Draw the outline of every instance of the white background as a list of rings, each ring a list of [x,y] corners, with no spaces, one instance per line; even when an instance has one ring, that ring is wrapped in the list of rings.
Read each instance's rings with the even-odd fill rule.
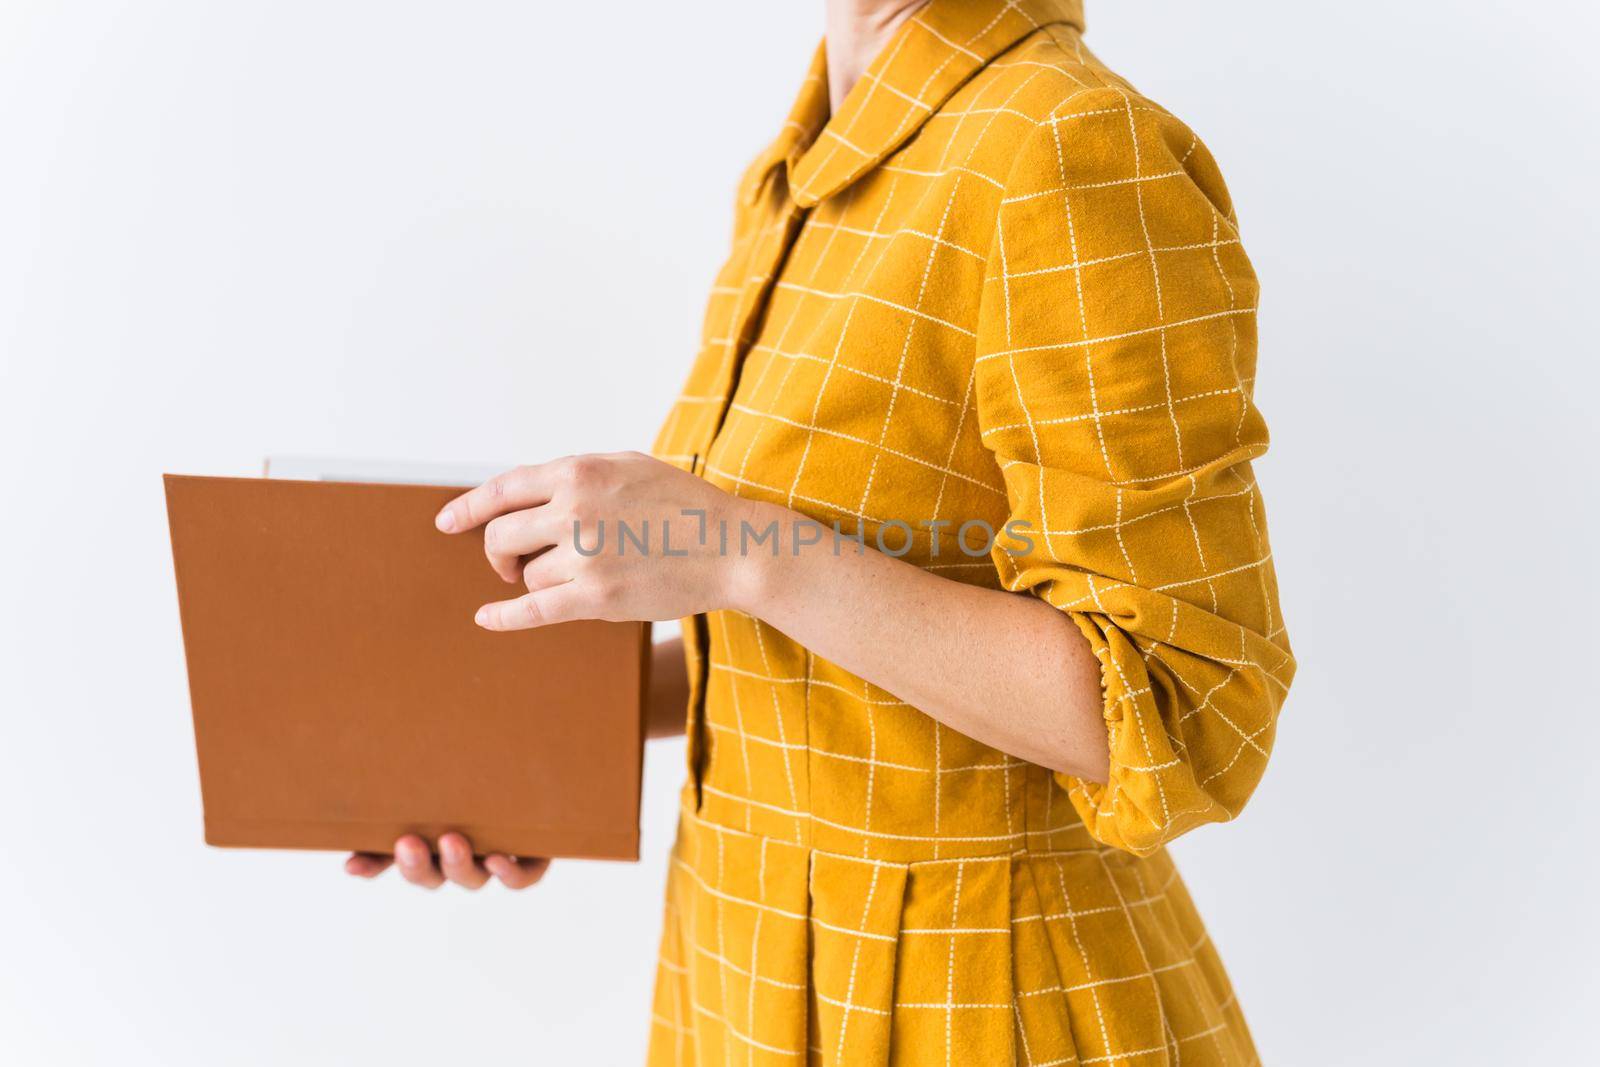
[[[644,863],[559,865],[536,892],[432,893],[344,878],[337,857],[204,849],[159,474],[250,472],[265,452],[450,460],[533,460],[568,451],[647,446],[693,352],[703,293],[725,248],[736,172],[778,127],[821,25],[818,0],[576,3],[5,0],[0,7],[0,488],[0,1059],[20,1064],[638,1063],[642,1054],[681,745],[659,744],[648,761]],[[1595,974],[1595,480],[1596,106],[1594,5],[1428,2],[1364,5],[1100,0],[1089,7],[1092,46],[1199,130],[1226,168],[1264,289],[1259,400],[1275,432],[1274,452],[1260,465],[1290,628],[1303,664],[1266,781],[1239,823],[1197,832],[1177,849],[1270,1064],[1488,1064],[1591,1060]]]

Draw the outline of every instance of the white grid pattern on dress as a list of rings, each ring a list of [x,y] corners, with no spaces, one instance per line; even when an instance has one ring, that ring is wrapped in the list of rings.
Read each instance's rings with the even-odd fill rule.
[[[774,500],[872,538],[890,522],[1026,520],[1036,535],[1032,551],[971,560],[919,531],[907,559],[960,580],[1031,592],[1070,614],[1103,664],[1115,774],[1106,788],[1059,776],[971,741],[742,614],[714,613],[703,649],[705,750],[688,791],[669,893],[651,1062],[1017,1062],[1021,1063],[1254,1062],[1248,1035],[1215,952],[1161,843],[1201,822],[1233,817],[1260,773],[1291,670],[1251,462],[1265,450],[1265,429],[1253,406],[1255,285],[1216,166],[1192,132],[1110,74],[1081,46],[1073,3],[934,0],[902,33],[819,137],[821,79],[815,66],[785,132],[746,177],[731,260],[713,290],[705,349],[656,449],[732,492]]]

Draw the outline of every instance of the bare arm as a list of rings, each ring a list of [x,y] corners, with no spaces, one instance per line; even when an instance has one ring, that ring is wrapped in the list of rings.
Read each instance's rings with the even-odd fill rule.
[[[795,549],[782,543],[777,557],[753,554],[743,559],[734,583],[733,606],[768,622],[810,650],[895,695],[961,733],[1017,757],[1098,783],[1108,775],[1108,744],[1099,664],[1079,629],[1059,611],[1033,597],[964,585],[871,549],[859,551],[851,541],[835,556],[832,543],[824,541]],[[785,538],[799,516],[776,508],[756,521],[763,524],[777,517]]]
[[[1082,634],[1059,612],[1035,599],[958,584],[870,549],[833,554],[828,542],[793,549],[784,543],[778,557],[752,556],[742,564],[740,608],[766,621],[811,650],[934,716],[951,728],[1023,759],[1095,781],[1105,781],[1108,753],[1101,713],[1100,668]],[[646,732],[651,739],[684,733],[688,682],[681,637],[654,644]],[[894,620],[893,634],[885,635],[883,618]],[[1010,708],[1014,713],[995,715],[994,708]],[[1074,711],[1062,705],[1074,701],[1082,706]]]
[[[1100,668],[1082,634],[1058,611],[1034,599],[955,583],[870,549],[833,554],[828,542],[799,548],[784,543],[778,557],[750,556],[736,580],[743,592],[733,596],[742,606],[811,650],[900,697],[958,731],[1023,759],[1095,781],[1104,781],[1109,756],[1101,716]],[[681,637],[654,644],[646,730],[650,738],[677,736],[684,732],[688,682]],[[883,618],[894,620],[893,634],[884,634]],[[1074,714],[1062,704],[1074,701],[1081,705]],[[996,707],[1013,709],[1014,714],[995,715]]]
[[[480,608],[478,623],[490,629],[514,629],[584,618],[669,619],[720,609],[735,609],[767,621],[803,645],[933,716],[953,729],[1022,759],[1102,783],[1109,773],[1100,670],[1087,641],[1068,618],[1033,597],[964,585],[852,543],[836,555],[831,541],[797,545],[794,523],[809,519],[779,506],[738,497],[646,455],[624,453],[571,457],[506,473],[451,503],[440,515],[439,527],[453,533],[485,524],[485,553],[503,579],[525,585],[528,594]],[[591,545],[601,522],[639,530],[676,522],[687,555],[630,551],[578,552],[572,534],[577,526]],[[759,529],[778,523],[779,549],[721,550],[716,535],[699,544],[682,533],[696,525],[685,515],[703,515],[708,529],[730,528],[736,545],[742,522]],[[651,732],[666,731],[672,702],[681,710],[687,683],[674,671],[652,696]],[[664,647],[655,661],[666,670]]]
[[[475,621],[489,630],[519,629],[579,619],[666,620],[721,609],[738,610],[768,622],[816,653],[924,711],[955,730],[1017,757],[1097,783],[1110,776],[1100,670],[1085,637],[1057,610],[1032,597],[959,584],[870,549],[842,548],[796,536],[800,513],[728,494],[705,481],[645,455],[578,456],[508,472],[448,504],[436,521],[447,534],[482,526],[489,564],[509,583],[523,584],[527,594],[480,607]],[[421,839],[411,835],[396,842],[395,858],[405,879],[429,888],[449,882],[475,889],[494,876],[515,889],[536,883],[549,861],[495,855],[478,860],[462,834],[446,834],[435,858]],[[574,532],[584,528],[588,544],[600,522],[658,529],[700,515],[710,528],[755,529],[778,523],[778,551],[720,552],[713,536],[680,555],[576,551]],[[655,645],[646,717],[648,737],[682,733],[689,688],[681,638]],[[392,864],[390,857],[357,854],[345,864],[351,874],[372,878]]]

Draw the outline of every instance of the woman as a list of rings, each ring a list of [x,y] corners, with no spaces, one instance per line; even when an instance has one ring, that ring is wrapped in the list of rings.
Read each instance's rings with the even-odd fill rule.
[[[1103,67],[1083,46],[1078,0],[830,2],[827,35],[783,130],[739,184],[733,253],[713,288],[702,350],[650,456],[577,456],[511,471],[449,504],[438,520],[447,533],[483,527],[490,564],[527,593],[481,609],[480,625],[504,630],[582,618],[685,619],[683,648],[662,646],[652,713],[656,730],[689,728],[689,771],[667,894],[651,1063],[1249,1064],[1256,1056],[1226,976],[1164,845],[1191,827],[1236,816],[1262,773],[1293,666],[1277,601],[1261,499],[1250,466],[1268,440],[1253,402],[1256,285],[1217,166],[1191,131]],[[437,863],[419,838],[396,842],[402,874],[421,885],[532,884],[544,862],[492,855],[479,865],[461,835],[446,836]],[[603,525],[656,530],[651,552],[593,550]],[[356,855],[348,869],[370,877],[388,861]]]

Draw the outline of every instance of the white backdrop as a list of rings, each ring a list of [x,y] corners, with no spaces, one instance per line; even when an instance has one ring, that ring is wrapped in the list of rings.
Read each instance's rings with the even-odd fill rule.
[[[560,864],[536,892],[431,893],[344,878],[337,857],[204,849],[159,476],[161,472],[248,473],[267,451],[417,459],[532,460],[567,451],[647,446],[692,353],[704,290],[723,252],[738,168],[777,128],[820,27],[819,0],[606,3],[5,0],[0,18],[0,603],[0,1060],[21,1064],[638,1063],[642,1053],[681,745],[658,744],[649,756],[643,864]],[[1421,1],[1383,5],[1097,0],[1089,6],[1091,45],[1205,136],[1227,171],[1264,289],[1259,397],[1276,439],[1261,467],[1286,609],[1302,668],[1267,779],[1241,821],[1182,841],[1181,858],[1270,1064],[1529,1063],[1593,1058],[1595,805],[1595,484],[1597,99],[1593,4]]]

